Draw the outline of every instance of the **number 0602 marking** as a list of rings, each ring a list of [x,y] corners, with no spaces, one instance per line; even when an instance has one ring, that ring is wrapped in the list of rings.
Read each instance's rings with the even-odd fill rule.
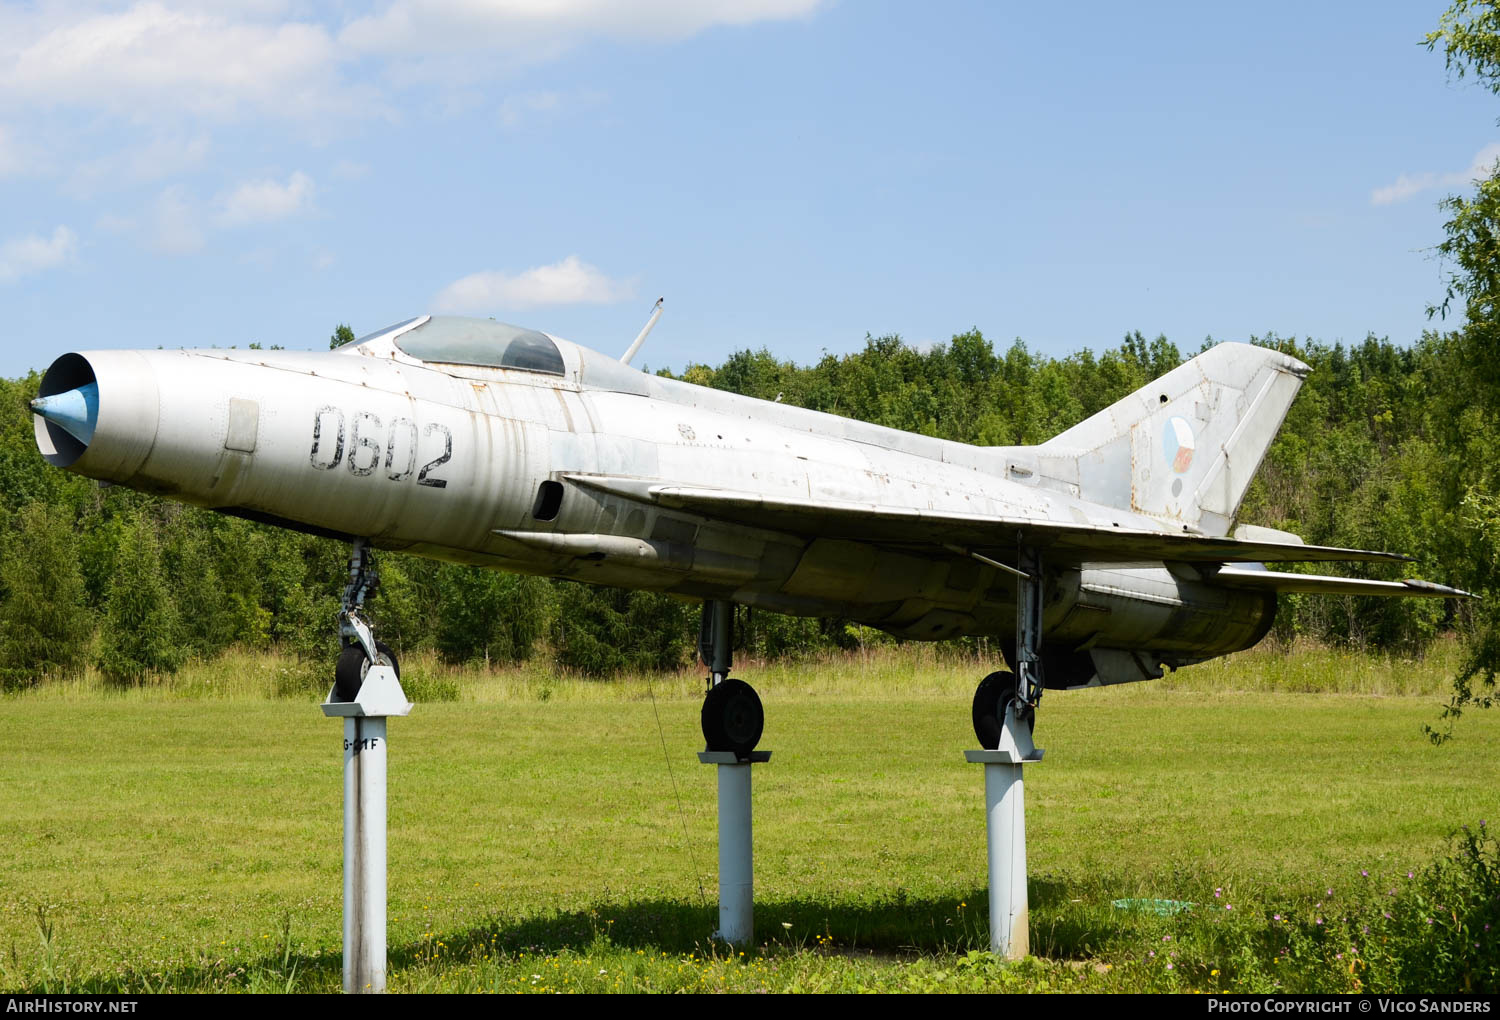
[[[309,463],[317,470],[334,470],[343,462],[355,476],[370,476],[383,464],[383,474],[390,481],[404,481],[415,471],[419,458],[419,433],[416,423],[405,417],[394,418],[386,428],[376,415],[366,412],[355,413],[348,435],[349,445],[347,459],[345,455],[346,419],[342,410],[333,406],[322,406],[314,415]],[[439,423],[429,423],[421,430],[422,446],[434,452],[440,444],[442,452],[421,466],[416,484],[445,489],[448,480],[431,475],[434,470],[451,460],[453,443],[451,429]]]

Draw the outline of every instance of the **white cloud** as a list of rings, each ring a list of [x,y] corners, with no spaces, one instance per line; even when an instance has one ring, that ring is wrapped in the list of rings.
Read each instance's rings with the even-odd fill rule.
[[[161,192],[148,215],[145,228],[147,246],[152,250],[163,254],[180,255],[195,253],[203,248],[205,241],[203,222],[204,217],[198,203],[177,187],[170,187]]]
[[[21,172],[28,161],[25,157],[20,146],[15,139],[13,134],[5,125],[0,125],[0,177]]]
[[[600,105],[608,99],[604,93],[595,91],[580,91],[567,93],[544,91],[507,96],[500,104],[497,110],[497,118],[502,127],[509,129],[517,128],[527,121],[552,117]]]
[[[376,12],[338,25],[338,14],[277,2],[206,3],[195,0],[140,0],[122,9],[73,2],[0,7],[0,106],[23,111],[69,107],[110,111],[136,123],[204,116],[221,120],[249,114],[331,123],[390,115],[380,75],[397,84],[417,79],[466,80],[508,73],[553,59],[586,40],[609,37],[673,42],[713,27],[806,17],[827,0],[547,0],[394,0]]]
[[[340,34],[340,41],[360,50],[382,52],[522,51],[543,43],[549,55],[583,37],[604,36],[673,40],[684,38],[711,27],[804,17],[813,13],[824,0],[635,0],[627,5],[614,0],[395,0],[383,12],[351,21]]]
[[[561,104],[561,95],[555,92],[541,92],[507,97],[500,105],[497,115],[501,125],[507,128],[517,127],[526,117],[541,113],[546,113],[554,110]]]
[[[783,20],[810,16],[825,0],[635,0],[627,4],[612,0],[396,0],[379,13],[351,21],[339,34],[339,42],[354,52],[386,55],[393,60],[399,78],[456,78],[493,69],[496,57],[507,71],[555,59],[586,39],[604,37],[674,42],[715,26],[739,26],[767,20]],[[453,63],[454,56],[484,56],[485,61]]]
[[[222,199],[219,220],[224,226],[242,226],[284,219],[307,210],[311,207],[314,185],[312,179],[300,171],[291,174],[284,185],[269,179],[246,182]]]
[[[199,133],[192,135],[161,135],[151,138],[144,143],[78,163],[74,168],[67,185],[74,191],[89,194],[108,188],[158,181],[201,166],[212,148],[208,135]]]
[[[1393,184],[1371,190],[1371,204],[1384,205],[1403,201],[1426,190],[1464,188],[1475,181],[1487,178],[1500,158],[1500,143],[1492,143],[1479,150],[1466,170],[1449,173],[1426,172],[1415,174],[1401,174]]]
[[[76,256],[77,238],[73,231],[64,225],[54,228],[51,238],[35,235],[19,237],[0,243],[0,282],[11,282],[23,276],[59,267],[72,260]]]
[[[137,121],[178,113],[225,116],[249,109],[292,117],[322,113],[332,108],[349,113],[359,108],[358,97],[337,79],[339,53],[329,28],[309,22],[234,20],[231,12],[172,7],[153,0],[118,11],[80,11],[67,5],[41,5],[31,17],[7,17],[0,40],[0,101],[33,107],[77,106],[115,111]]]
[[[443,289],[434,300],[433,307],[440,312],[483,312],[499,308],[525,308],[544,305],[607,304],[633,297],[634,289],[630,283],[612,279],[593,266],[583,262],[574,254],[557,263],[535,267],[516,274],[494,271],[477,272],[455,281]]]

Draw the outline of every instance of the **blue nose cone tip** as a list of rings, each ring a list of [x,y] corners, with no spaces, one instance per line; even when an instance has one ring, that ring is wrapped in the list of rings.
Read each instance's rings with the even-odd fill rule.
[[[34,399],[30,403],[31,410],[49,422],[58,426],[85,445],[91,442],[98,417],[98,388],[96,383],[90,383],[65,392]]]

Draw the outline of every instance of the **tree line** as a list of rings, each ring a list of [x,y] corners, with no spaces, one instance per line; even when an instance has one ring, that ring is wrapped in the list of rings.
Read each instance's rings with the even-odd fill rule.
[[[35,450],[28,404],[40,381],[33,375],[0,382],[0,683],[12,689],[78,673],[90,663],[116,684],[140,684],[233,647],[287,651],[309,662],[333,660],[346,546],[96,483],[47,466]],[[1408,573],[1484,592],[1495,591],[1500,512],[1494,475],[1500,462],[1492,384],[1473,364],[1463,333],[1429,333],[1408,347],[1372,337],[1350,346],[1268,335],[1252,341],[1295,355],[1314,368],[1247,497],[1240,520],[1291,530],[1313,543],[1397,550],[1417,557]],[[717,366],[692,364],[679,379],[967,443],[1003,445],[1039,443],[1183,362],[1177,345],[1133,331],[1116,347],[1057,358],[1033,352],[1020,339],[999,350],[976,329],[920,349],[895,336],[867,337],[863,350],[803,366],[761,350],[742,350]],[[658,594],[613,590],[383,553],[382,586],[373,606],[382,639],[403,652],[432,649],[447,662],[513,663],[543,656],[560,668],[600,677],[628,669],[673,669],[692,660],[698,608]],[[1433,600],[1284,595],[1276,633],[1405,654],[1418,653],[1442,631],[1451,627],[1484,643],[1484,609]],[[749,655],[771,658],[850,646],[873,637],[865,627],[741,611],[740,632]]]

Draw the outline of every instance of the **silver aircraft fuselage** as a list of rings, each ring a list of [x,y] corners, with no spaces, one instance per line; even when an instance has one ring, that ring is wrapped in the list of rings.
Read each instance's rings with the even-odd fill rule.
[[[369,538],[379,548],[514,571],[666,593],[695,600],[723,599],[789,614],[844,617],[914,639],[985,635],[1013,641],[1016,617],[1014,577],[959,547],[867,540],[789,532],[769,516],[729,520],[676,506],[647,487],[710,488],[808,504],[870,507],[875,512],[1069,523],[1076,528],[1154,532],[1174,530],[1160,518],[1084,499],[1079,485],[1051,478],[1031,448],[978,448],[647,375],[579,345],[478,320],[449,320],[468,330],[507,329],[533,345],[521,368],[437,360],[434,356],[484,361],[479,355],[420,347],[426,316],[328,353],[251,350],[94,351],[65,355],[44,376],[43,396],[96,386],[96,403],[81,439],[37,413],[37,445],[50,462],[69,470],[207,508],[329,535]],[[1057,686],[1148,678],[1161,670],[1251,646],[1267,632],[1275,612],[1275,591],[1225,586],[1195,566],[1086,556],[1045,573],[1044,636],[1057,657],[1093,652],[1082,673],[1057,663]]]

